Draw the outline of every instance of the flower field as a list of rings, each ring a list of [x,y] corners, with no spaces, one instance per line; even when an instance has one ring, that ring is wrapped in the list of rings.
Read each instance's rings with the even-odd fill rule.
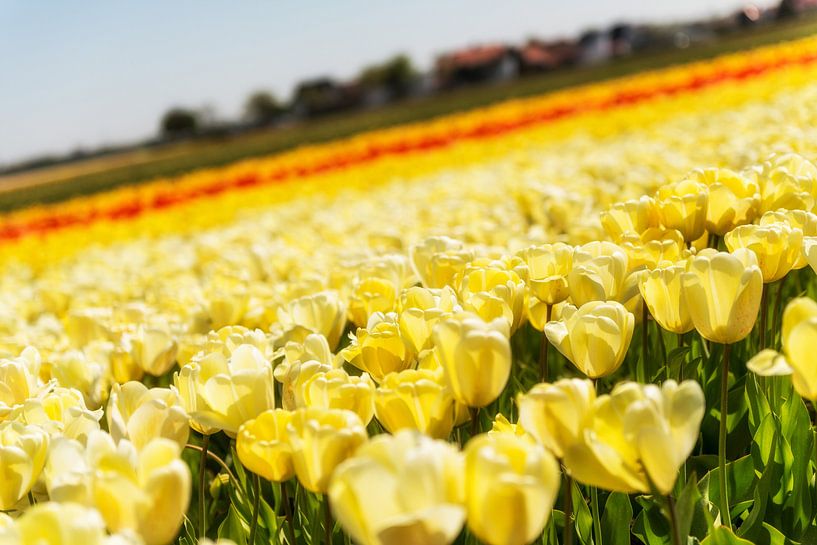
[[[817,356],[817,97],[817,38],[809,38],[360,135],[350,138],[5,214],[0,226],[0,544],[160,545],[174,543],[417,545],[421,544],[790,545],[817,543]]]

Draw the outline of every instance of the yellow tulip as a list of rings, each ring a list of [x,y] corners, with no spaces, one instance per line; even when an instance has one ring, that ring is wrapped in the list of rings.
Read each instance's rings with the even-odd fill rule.
[[[481,540],[490,545],[522,545],[532,542],[543,530],[549,518],[560,484],[559,470],[555,459],[541,446],[515,434],[505,433],[481,434],[467,443],[465,450],[465,470],[467,521],[469,529]]]
[[[663,329],[679,334],[688,332],[694,328],[686,300],[683,296],[682,283],[682,277],[686,270],[685,265],[676,264],[667,267],[663,267],[644,273],[639,278],[639,290],[652,316]]]
[[[619,368],[623,361],[631,341],[636,317],[621,304],[615,301],[601,302],[588,302],[577,309],[573,307],[564,309],[560,320],[551,321],[545,326],[544,331],[550,343],[554,346],[583,373],[590,378],[597,378],[611,374]]]
[[[366,372],[378,383],[382,381],[387,374],[408,368],[411,364],[413,355],[401,336],[396,313],[375,313],[370,319],[366,328],[358,328],[350,344],[340,352],[341,356],[352,365]]]
[[[594,403],[592,412],[577,441],[567,446],[563,461],[568,472],[578,481],[593,486],[626,493],[650,492],[652,483],[662,495],[670,493],[676,480],[678,471],[695,446],[700,432],[700,424],[705,411],[705,401],[700,387],[695,381],[684,381],[680,385],[670,379],[661,386],[640,384],[629,382],[618,384],[609,395],[599,396]]]
[[[400,302],[399,324],[401,336],[416,354],[432,347],[431,336],[432,329],[438,321],[454,312],[461,311],[456,294],[451,287],[447,286],[438,290],[419,287],[411,287],[402,292]]]
[[[484,320],[489,321],[501,317],[507,320],[512,334],[521,324],[524,317],[525,307],[525,285],[517,272],[504,266],[501,262],[492,262],[484,265],[478,264],[470,264],[460,273],[456,276],[455,281],[459,286],[459,294],[464,309],[480,315]],[[485,302],[491,310],[486,309],[485,315],[481,310],[486,307]]]
[[[708,232],[721,236],[738,226],[752,222],[758,214],[760,203],[759,185],[750,176],[746,176],[728,169],[709,168],[707,169],[697,169],[687,174],[686,178],[703,184],[707,186],[709,194],[706,219],[706,228]]]
[[[796,154],[771,155],[755,172],[761,189],[761,212],[766,212],[783,208],[792,210],[796,209],[811,210],[814,205],[814,192],[815,166]]]
[[[817,401],[817,371],[813,364],[813,356],[814,344],[817,340],[817,303],[810,298],[798,297],[789,302],[783,314],[781,337],[783,355],[771,349],[764,349],[747,363],[747,368],[760,376],[792,375],[792,381],[795,389],[799,395],[813,402]]]
[[[21,405],[28,399],[34,396],[39,389],[39,372],[41,359],[37,349],[27,347],[19,357],[10,359],[0,359],[0,420],[5,419],[14,408]]]
[[[700,253],[689,261],[687,272],[682,275],[682,297],[686,301],[692,321],[697,331],[705,338],[713,342],[729,344],[742,340],[751,332],[758,314],[763,286],[763,277],[754,253],[746,249],[738,249],[731,253],[710,251]]]
[[[368,374],[364,373],[360,376],[350,376],[344,369],[333,369],[329,371],[316,373],[309,377],[302,385],[300,389],[305,407],[314,407],[328,409],[345,409],[357,413],[364,425],[368,425],[374,414],[374,406],[375,386]]]
[[[793,229],[799,229],[803,232],[804,242],[805,243],[806,238],[817,236],[817,216],[813,213],[803,210],[791,210],[781,209],[779,210],[766,212],[760,219],[758,223],[762,226],[766,226],[781,223],[787,224]],[[809,262],[803,252],[793,268],[798,269],[805,267]]]
[[[544,383],[537,384],[526,394],[520,393],[517,397],[517,405],[519,409],[519,424],[541,444],[558,458],[562,458],[567,447],[578,440],[588,415],[592,413],[593,404],[596,398],[595,387],[589,379],[561,379],[552,384]]]
[[[621,247],[610,242],[588,243],[576,249],[573,255],[573,267],[567,277],[570,295],[573,304],[579,306],[592,301],[618,300],[624,290],[624,285],[629,271],[627,255]]]
[[[287,439],[292,449],[292,455],[295,473],[300,483],[307,489],[316,493],[325,493],[332,473],[338,464],[353,455],[357,448],[367,440],[366,430],[358,416],[351,411],[336,409],[305,408],[294,411],[287,426]]]
[[[355,455],[338,466],[329,484],[328,493],[334,515],[354,541],[362,545],[394,545],[414,543],[428,545],[448,545],[457,538],[465,519],[463,471],[462,456],[453,445],[426,437],[414,431],[403,430],[392,436],[381,434],[359,448]]]
[[[625,201],[614,204],[607,210],[600,214],[600,220],[603,227],[612,240],[618,242],[628,233],[634,233],[639,235],[648,229],[659,226],[659,218],[655,200],[647,195],[638,199]]]
[[[744,248],[754,252],[765,283],[773,282],[782,278],[798,264],[802,255],[803,234],[800,229],[793,229],[785,222],[772,225],[747,225],[741,226],[727,233],[724,240],[729,250],[734,251],[739,248]]]
[[[29,492],[39,477],[45,463],[48,450],[49,440],[48,434],[37,425],[25,425],[19,422],[7,421],[0,423],[0,484],[0,509],[5,510],[13,509],[17,502]]]
[[[383,313],[392,312],[396,309],[398,288],[392,281],[386,279],[374,277],[361,278],[355,285],[349,300],[349,320],[358,327],[364,327],[372,315],[377,312]]]
[[[182,406],[180,398],[173,390],[165,388],[148,388],[140,382],[129,382],[122,385],[114,384],[109,397],[106,413],[109,432],[116,442],[126,437],[139,451],[154,438],[161,437],[175,441],[181,449],[186,445],[189,434],[189,417]]]
[[[288,480],[295,474],[292,459],[292,450],[287,440],[287,433],[286,429],[291,419],[291,412],[279,409],[264,411],[259,416],[244,423],[239,430],[236,440],[236,448],[239,459],[246,468],[270,481],[281,482]]]
[[[5,527],[0,524],[0,545],[70,545],[74,544],[91,545],[112,545],[117,542],[107,536],[104,522],[99,513],[94,509],[74,503],[45,502],[26,509],[20,517]]]
[[[36,425],[53,437],[63,436],[84,442],[89,434],[99,429],[99,421],[103,415],[102,409],[94,411],[88,409],[81,393],[74,389],[56,387],[37,397],[30,398],[11,412],[8,419],[16,421],[29,425]],[[185,419],[184,426],[188,426]]]
[[[708,206],[708,188],[703,184],[689,179],[666,185],[659,188],[656,194],[657,207],[661,224],[668,229],[675,229],[681,232],[685,240],[689,242],[697,239],[703,235],[706,225]]]
[[[625,236],[619,241],[621,248],[627,253],[629,268],[632,272],[643,268],[652,269],[682,259],[688,252],[683,237],[679,231],[673,229],[651,228],[643,232],[640,236],[633,233]]]
[[[337,346],[346,323],[346,308],[336,292],[324,291],[295,299],[279,310],[279,325],[286,331],[291,331],[298,328],[303,328],[309,333],[319,333],[325,336],[331,349]]]
[[[126,335],[126,346],[130,346],[130,354],[135,364],[148,374],[154,376],[161,376],[170,370],[175,363],[178,346],[174,338],[165,330],[153,328],[145,328],[140,325],[134,333]]]
[[[242,345],[235,349],[229,358],[218,352],[211,353],[193,361],[174,374],[174,384],[195,428],[205,433],[222,430],[233,438],[241,424],[268,409],[274,408],[274,384],[271,364],[254,345]]]
[[[501,319],[485,322],[473,314],[463,313],[451,317],[438,323],[435,327],[433,333],[434,344],[448,384],[456,400],[470,407],[483,407],[491,403],[500,395],[508,380],[512,363],[510,345],[508,337],[509,331],[507,322]]]
[[[450,285],[455,275],[463,269],[474,257],[473,251],[465,249],[462,242],[445,236],[431,237],[410,248],[410,258],[413,269],[420,279],[423,286],[427,288],[442,288],[446,285]]]
[[[375,411],[378,420],[386,430],[393,434],[403,429],[415,429],[436,439],[448,439],[455,423],[455,402],[450,389],[445,383],[441,372],[422,369],[415,370],[410,369],[387,375],[375,392]]]

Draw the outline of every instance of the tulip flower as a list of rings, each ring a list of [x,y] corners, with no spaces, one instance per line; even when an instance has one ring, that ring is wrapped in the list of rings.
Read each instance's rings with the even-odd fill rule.
[[[682,275],[682,297],[686,302],[694,326],[703,337],[713,342],[731,344],[740,341],[752,331],[758,313],[763,286],[763,277],[754,252],[740,248],[730,253],[722,252],[705,252],[693,257],[689,263],[687,272]]]
[[[348,362],[359,369],[366,372],[378,383],[382,381],[387,374],[408,368],[411,363],[412,353],[402,338],[399,327],[397,315],[393,313],[386,314],[376,313],[370,318],[366,328],[358,328],[350,344],[339,353]]]
[[[459,286],[459,295],[463,303],[463,309],[479,314],[486,322],[503,316],[509,323],[510,331],[514,332],[521,324],[524,317],[525,307],[525,284],[517,273],[497,262],[484,265],[471,264],[455,277],[455,281]],[[481,311],[487,301],[496,301],[495,310],[487,312],[484,316]]]
[[[0,421],[6,418],[14,408],[21,405],[28,399],[34,396],[39,389],[39,382],[38,377],[41,359],[36,349],[27,347],[19,357],[10,359],[0,359]]]
[[[240,461],[246,468],[270,481],[281,482],[288,480],[295,474],[292,459],[292,450],[287,440],[287,433],[286,429],[291,419],[292,412],[279,409],[264,411],[259,416],[244,423],[237,434],[236,449]]]
[[[465,449],[465,470],[467,523],[470,530],[481,540],[490,545],[524,545],[534,540],[544,529],[557,495],[560,481],[558,465],[552,455],[539,445],[517,435],[508,433],[491,433],[477,436],[468,443]]]
[[[129,439],[136,449],[140,450],[154,438],[161,437],[172,440],[182,448],[186,445],[189,434],[189,417],[181,405],[181,401],[177,393],[170,389],[162,388],[149,389],[140,382],[129,382],[122,385],[114,384],[109,397],[106,413],[109,432],[115,441],[125,438]]]
[[[37,397],[31,397],[12,411],[7,419],[30,425],[36,425],[48,433],[50,437],[66,437],[84,442],[89,434],[99,429],[99,421],[103,415],[102,409],[92,411],[87,408],[84,398],[80,392],[74,389],[56,387]],[[183,426],[188,427],[186,418]]]
[[[639,235],[648,229],[659,226],[659,218],[655,200],[647,195],[640,198],[617,203],[613,205],[607,210],[600,214],[600,220],[603,227],[612,240],[619,243],[623,236],[629,233]]]
[[[463,313],[441,321],[435,327],[433,333],[434,344],[444,371],[447,382],[456,400],[465,405],[477,408],[483,407],[494,401],[500,395],[508,380],[512,364],[507,322],[501,319],[485,322],[473,314]]]
[[[639,290],[649,310],[650,314],[663,329],[678,334],[686,333],[694,328],[686,300],[683,296],[682,285],[682,277],[686,270],[685,265],[677,264],[646,272],[639,277]]]
[[[130,349],[130,353],[134,363],[146,373],[153,376],[160,376],[168,372],[175,363],[178,346],[172,335],[161,329],[140,327],[134,333],[125,335],[125,343]]]
[[[595,387],[589,379],[561,379],[552,384],[542,383],[536,385],[527,393],[517,395],[517,404],[519,408],[519,424],[542,445],[558,458],[563,458],[565,450],[571,445],[579,440],[587,417],[592,414],[592,408],[596,398]]]
[[[785,222],[772,225],[747,225],[741,226],[726,234],[725,241],[728,249],[733,252],[737,249],[744,248],[754,252],[765,283],[773,282],[782,278],[798,264],[802,256],[803,232],[799,229],[793,229]]]
[[[6,421],[0,423],[0,484],[0,510],[8,510],[13,509],[17,502],[29,492],[39,477],[45,463],[48,449],[49,435],[37,425],[25,425],[19,422]]]
[[[673,229],[649,228],[639,236],[634,234],[625,235],[619,242],[620,247],[625,251],[628,257],[629,269],[633,271],[644,268],[653,269],[678,261],[685,257],[688,252],[683,237],[679,231]]]
[[[441,372],[424,369],[413,370],[410,369],[387,375],[375,392],[375,412],[378,420],[386,430],[393,434],[403,429],[415,429],[436,439],[447,439],[455,424],[456,408],[452,392],[446,384]]]
[[[549,322],[543,330],[551,343],[584,374],[590,378],[597,378],[611,374],[619,368],[623,361],[631,341],[636,318],[621,304],[615,301],[603,302],[588,302],[579,308],[572,307],[564,309],[560,320]]]
[[[113,537],[109,538],[105,530],[105,523],[97,510],[74,503],[46,502],[30,507],[17,519],[5,527],[0,523],[0,545],[41,545],[45,544],[64,545],[74,544],[91,545],[114,545]]]
[[[292,450],[292,456],[295,473],[299,481],[306,489],[316,493],[325,493],[332,473],[338,464],[353,455],[357,448],[367,440],[366,430],[358,416],[350,411],[339,409],[304,408],[294,411],[286,428],[288,441]]]
[[[211,353],[185,366],[174,375],[174,382],[184,407],[191,418],[193,427],[204,433],[222,430],[234,437],[240,425],[264,411],[274,407],[274,386],[271,364],[254,345],[242,345],[235,349],[229,358],[218,352]]]
[[[330,409],[345,409],[357,413],[364,425],[368,425],[374,414],[374,406],[375,386],[368,374],[364,373],[360,376],[351,376],[342,369],[333,369],[329,371],[316,373],[309,377],[300,387],[300,391],[303,398],[303,406]]]
[[[439,440],[434,440],[414,431],[403,430],[392,436],[381,434],[359,448],[355,455],[339,465],[332,476],[328,490],[333,512],[343,528],[355,542],[364,545],[394,545],[406,543],[445,545],[452,543],[459,534],[465,519],[463,469],[462,457],[455,446]]]
[[[813,213],[802,210],[792,210],[780,209],[780,210],[765,212],[758,222],[760,226],[767,226],[782,223],[786,224],[793,229],[798,229],[802,231],[803,235],[804,245],[807,238],[817,236],[817,216]],[[804,267],[809,264],[803,251],[793,269],[799,269]]]
[[[400,301],[399,324],[401,336],[414,352],[419,354],[423,350],[432,348],[431,333],[435,324],[441,319],[462,310],[457,300],[457,295],[451,287],[447,286],[438,290],[416,287],[409,288],[403,291]]]
[[[791,375],[794,388],[801,397],[817,403],[817,370],[813,364],[813,355],[814,343],[817,339],[817,303],[810,298],[798,297],[789,302],[783,314],[781,335],[782,355],[771,349],[764,349],[747,363],[747,368],[757,374],[763,376]]]
[[[576,442],[570,443],[564,451],[564,463],[567,470],[578,481],[605,489],[629,493],[650,491],[653,485],[661,494],[670,494],[679,470],[694,448],[700,432],[700,424],[705,411],[705,401],[700,387],[695,381],[685,381],[679,384],[670,380],[659,386],[627,382],[618,384],[609,395],[599,396],[593,404],[592,410]]]
[[[656,193],[656,204],[660,221],[665,228],[679,230],[688,243],[701,237],[704,233],[706,224],[708,207],[708,188],[703,184],[690,179],[680,181],[660,187]]]
[[[737,172],[727,169],[707,168],[709,169],[697,169],[687,174],[686,178],[703,184],[708,187],[708,200],[706,220],[706,230],[710,233],[721,236],[738,226],[752,222],[758,214],[760,203],[759,185],[749,176],[745,176]]]
[[[627,255],[621,247],[611,243],[590,243],[576,249],[573,255],[573,267],[567,278],[571,299],[574,305],[580,306],[591,301],[617,300],[623,291],[625,280],[629,271]]]
[[[463,269],[474,257],[473,251],[465,249],[462,242],[448,237],[441,236],[437,237],[430,237],[410,248],[410,261],[415,272],[420,279],[423,286],[429,288],[442,288],[446,285],[450,285],[455,275]]]
[[[325,291],[295,299],[279,310],[278,317],[280,325],[284,331],[290,333],[299,328],[305,330],[305,335],[311,333],[319,333],[325,336],[331,349],[336,347],[339,341],[346,322],[346,308],[336,293],[331,291]]]
[[[358,281],[353,289],[349,302],[349,320],[358,327],[364,327],[374,313],[386,313],[395,311],[397,303],[398,286],[388,279],[373,277],[367,277]]]

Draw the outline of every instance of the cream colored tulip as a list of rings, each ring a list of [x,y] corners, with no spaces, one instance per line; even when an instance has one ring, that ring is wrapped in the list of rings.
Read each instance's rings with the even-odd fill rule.
[[[465,450],[465,470],[467,521],[469,529],[481,540],[490,545],[523,545],[529,543],[541,534],[548,520],[559,489],[560,481],[559,469],[556,460],[543,447],[515,434],[505,433],[481,434],[467,443]]]
[[[407,368],[411,365],[413,355],[401,336],[397,317],[395,313],[384,314],[376,313],[370,318],[366,328],[359,328],[349,345],[340,352],[341,356],[348,362],[359,369],[366,372],[378,383],[382,381],[387,374],[400,371]]]
[[[299,481],[307,490],[317,493],[326,493],[330,477],[338,464],[352,456],[359,446],[367,440],[366,430],[358,416],[350,411],[339,409],[304,408],[294,411],[287,427],[287,440],[292,449],[292,455],[295,472]]]
[[[592,414],[592,408],[596,398],[595,387],[589,379],[562,379],[552,384],[544,383],[537,384],[526,394],[520,393],[517,397],[517,405],[519,409],[519,424],[542,445],[558,458],[563,458],[566,448],[578,440],[586,423],[587,416]]]
[[[357,376],[352,376],[342,369],[333,369],[329,371],[315,373],[304,382],[300,389],[305,407],[312,407],[328,409],[344,409],[349,410],[357,414],[365,426],[370,422],[374,414],[374,407],[375,385],[367,373]]]
[[[473,251],[465,249],[463,242],[444,236],[428,237],[419,244],[410,247],[410,261],[415,272],[420,279],[424,287],[431,288],[442,288],[446,285],[450,285],[455,275],[463,269],[474,257]]]
[[[552,321],[545,326],[544,331],[550,343],[554,346],[583,373],[590,378],[597,378],[611,374],[619,368],[623,361],[631,341],[636,318],[621,304],[615,301],[603,302],[588,302],[579,308],[564,309],[560,320]]]
[[[693,180],[687,179],[660,187],[656,193],[656,204],[661,224],[666,228],[679,230],[686,241],[691,242],[702,236],[705,230],[708,210],[708,186]]]
[[[700,253],[689,261],[687,272],[682,275],[682,296],[686,302],[695,328],[705,338],[713,342],[728,344],[740,341],[752,331],[759,309],[763,286],[763,277],[754,253],[746,249],[738,249],[731,253],[710,251]]]
[[[28,399],[34,396],[40,388],[39,377],[39,372],[41,361],[39,352],[33,348],[27,348],[19,357],[10,359],[0,359],[0,420],[6,419],[13,409],[21,405]]]
[[[501,317],[508,321],[511,333],[515,332],[523,321],[525,310],[525,285],[517,272],[498,262],[493,262],[486,264],[471,264],[455,277],[455,282],[459,287],[459,295],[465,310],[479,314],[486,322]]]
[[[382,434],[359,448],[353,457],[340,464],[333,475],[327,491],[334,515],[354,541],[362,545],[398,545],[411,543],[433,545],[446,545],[453,542],[459,534],[465,519],[463,469],[462,457],[455,446],[442,441],[430,439],[415,431],[403,430],[392,436]]]
[[[161,376],[170,370],[175,363],[178,347],[177,343],[171,334],[161,329],[140,327],[132,334],[126,335],[126,346],[130,346],[130,353],[135,364],[148,374],[154,376]]]
[[[758,214],[760,206],[760,188],[753,178],[725,168],[694,169],[685,178],[707,185],[709,194],[706,219],[706,228],[708,232],[721,236],[738,226],[752,222]]]
[[[442,372],[423,369],[414,370],[410,369],[387,375],[375,392],[375,411],[378,420],[386,430],[393,434],[403,429],[415,429],[436,439],[447,439],[454,427],[456,414],[455,403],[451,390],[446,384]]]
[[[470,407],[483,407],[491,403],[500,395],[509,378],[512,364],[508,325],[505,320],[499,319],[489,322],[485,322],[473,314],[463,313],[439,322],[435,327],[433,333],[434,343],[449,386],[456,400]]]
[[[650,228],[657,227],[659,223],[658,212],[654,198],[643,196],[639,199],[625,201],[614,204],[607,210],[600,213],[600,220],[604,229],[613,241],[620,242],[623,236],[630,232],[639,235]]]
[[[573,255],[573,267],[567,277],[570,295],[573,304],[579,306],[592,301],[618,300],[622,293],[625,281],[629,272],[627,255],[622,248],[617,245],[607,242],[601,243],[590,243],[577,248]]]
[[[331,349],[337,346],[346,323],[346,309],[336,292],[326,291],[295,299],[279,310],[279,322],[286,332],[298,328],[303,328],[309,333],[319,333],[325,336]]]
[[[431,333],[435,324],[441,319],[451,314],[462,310],[457,300],[457,295],[451,287],[447,286],[438,290],[419,287],[408,288],[401,293],[399,320],[400,335],[416,354],[432,347]]]
[[[116,442],[126,437],[139,451],[155,438],[161,437],[175,441],[181,449],[186,445],[189,434],[189,417],[181,404],[181,400],[174,390],[163,388],[148,388],[140,382],[129,382],[122,385],[114,384],[109,397],[106,413],[109,432]]]
[[[791,210],[781,209],[779,210],[766,212],[760,219],[758,223],[762,226],[784,223],[793,229],[800,229],[803,233],[804,246],[807,238],[817,236],[817,217],[814,213],[803,210]],[[793,268],[798,269],[802,268],[808,265],[808,261],[805,254],[804,248],[799,258]]]
[[[0,509],[5,510],[13,509],[18,501],[24,497],[31,489],[39,477],[45,463],[48,450],[49,440],[48,434],[37,425],[25,425],[19,422],[7,421],[0,423]]]
[[[634,271],[645,268],[652,269],[683,259],[688,253],[683,237],[679,231],[673,229],[651,228],[643,232],[640,236],[635,234],[625,235],[618,243],[628,256],[629,270]]]
[[[0,545],[114,545],[115,541],[107,536],[104,522],[97,510],[73,503],[46,502],[30,507],[17,519],[5,527],[0,524]]]
[[[741,248],[745,248],[754,252],[765,283],[773,282],[782,278],[798,264],[802,256],[803,234],[800,229],[793,229],[785,222],[772,225],[747,225],[741,226],[726,234],[725,241],[727,248],[731,251]]]
[[[281,482],[288,480],[295,474],[292,459],[292,449],[287,439],[287,426],[291,419],[292,413],[285,410],[275,409],[263,412],[257,418],[249,420],[242,425],[237,435],[236,448],[239,459],[246,468],[270,481]]]
[[[355,285],[349,300],[349,320],[358,327],[365,327],[370,317],[376,312],[385,313],[392,312],[396,310],[398,300],[397,296],[399,287],[390,280],[376,277],[367,277],[359,280]]]
[[[64,436],[84,443],[88,435],[99,428],[99,421],[103,415],[102,409],[92,411],[87,408],[84,398],[80,392],[74,389],[56,387],[36,397],[30,398],[13,410],[8,419],[16,421],[29,425],[36,425],[53,437]]]
[[[686,333],[694,328],[686,300],[683,295],[682,284],[682,277],[686,270],[685,265],[677,264],[646,272],[639,277],[639,290],[652,316],[663,329],[678,334]]]
[[[275,406],[272,365],[254,345],[242,345],[235,349],[229,359],[220,353],[214,352],[193,361],[174,374],[174,383],[185,409],[190,416],[194,427],[205,434],[221,430],[233,437],[244,422]]]

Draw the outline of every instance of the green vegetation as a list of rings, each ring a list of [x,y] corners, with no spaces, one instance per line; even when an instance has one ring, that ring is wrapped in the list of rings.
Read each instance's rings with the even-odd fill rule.
[[[568,87],[711,57],[756,46],[800,38],[817,33],[817,20],[810,18],[741,32],[723,37],[717,41],[683,50],[665,50],[619,59],[601,66],[566,69],[529,77],[506,83],[461,89],[434,96],[400,102],[376,110],[343,113],[307,122],[296,126],[262,130],[240,136],[171,144],[156,149],[127,152],[112,158],[108,158],[95,168],[50,168],[18,175],[4,188],[0,177],[0,210],[7,210],[41,202],[54,202],[75,196],[140,182],[151,178],[173,176],[198,168],[220,166],[245,158],[270,154],[299,146],[322,142],[362,132],[430,118],[482,106],[507,99],[534,95]]]

